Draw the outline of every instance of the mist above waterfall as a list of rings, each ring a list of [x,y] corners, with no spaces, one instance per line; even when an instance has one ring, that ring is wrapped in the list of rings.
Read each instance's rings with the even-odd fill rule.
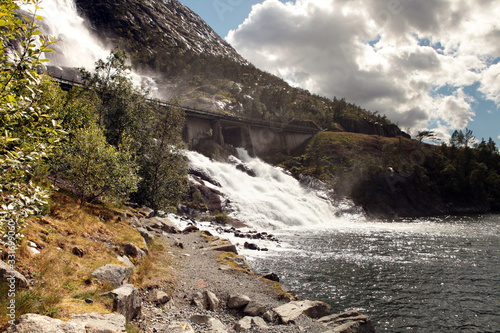
[[[329,199],[326,194],[320,191],[302,186],[299,181],[279,168],[274,167],[257,158],[251,158],[244,149],[238,148],[239,160],[255,173],[255,177],[237,169],[235,164],[216,162],[196,152],[185,152],[191,165],[217,181],[221,186],[216,188],[223,193],[228,203],[226,208],[230,211],[231,216],[240,220],[255,228],[270,229],[300,228],[304,227],[308,228],[342,223],[350,219],[363,217],[359,212],[354,213],[350,210],[354,207],[345,201],[336,203]]]

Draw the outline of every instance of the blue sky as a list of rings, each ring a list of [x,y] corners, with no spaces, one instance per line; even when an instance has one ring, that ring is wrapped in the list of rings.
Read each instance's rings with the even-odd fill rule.
[[[299,0],[293,1],[265,0],[180,0],[203,18],[221,37],[226,39],[240,54],[258,67],[283,78],[290,83],[326,97],[342,97],[367,109],[385,114],[403,129],[407,129],[413,134],[426,129],[434,130],[446,142],[454,129],[471,128],[478,139],[492,137],[500,147],[500,26],[497,21],[500,16],[500,1],[452,0],[427,1],[409,0]]]

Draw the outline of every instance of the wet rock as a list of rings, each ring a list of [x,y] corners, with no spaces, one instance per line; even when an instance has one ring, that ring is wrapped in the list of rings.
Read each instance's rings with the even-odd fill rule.
[[[107,283],[115,287],[118,287],[127,282],[131,275],[134,270],[130,267],[123,266],[117,265],[108,264],[101,267],[94,271],[91,275],[96,278],[103,283]]]
[[[323,302],[315,301],[296,301],[285,304],[273,309],[276,314],[278,315],[282,323],[285,324],[292,322],[304,313],[305,314],[312,318],[320,318],[325,316],[331,313],[331,307],[327,304]]]
[[[244,244],[244,248],[247,249],[254,250],[258,250],[259,248],[256,244],[252,243],[245,242]]]
[[[278,275],[274,273],[269,273],[265,275],[263,275],[263,278],[273,281],[278,282],[280,281],[280,279]]]
[[[245,307],[243,311],[246,314],[250,316],[260,316],[266,312],[266,310],[264,306],[258,302],[256,301],[250,301]]]
[[[235,295],[231,295],[229,299],[227,304],[228,308],[233,309],[239,309],[245,307],[251,300],[248,296],[239,294]]]
[[[199,228],[195,227],[197,226],[192,225],[190,226],[189,226],[182,231],[182,233],[186,234],[191,233],[197,231],[199,231]]]
[[[352,310],[347,312],[339,314],[331,315],[320,318],[319,321],[325,324],[330,329],[327,333],[375,333],[375,330],[370,318],[366,315],[362,315],[358,310]]]

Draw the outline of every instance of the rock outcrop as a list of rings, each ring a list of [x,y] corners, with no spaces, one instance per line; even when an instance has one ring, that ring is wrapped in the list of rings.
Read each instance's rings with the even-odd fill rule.
[[[132,284],[127,284],[110,292],[105,294],[107,296],[113,298],[113,310],[124,316],[129,321],[137,317],[141,314],[141,308],[142,304],[140,296],[138,291]]]
[[[10,283],[14,283],[18,286],[20,286],[24,288],[29,288],[30,286],[29,281],[20,273],[12,267],[6,263],[2,261],[0,261],[0,280],[5,281],[10,284]]]
[[[115,287],[118,287],[127,282],[133,272],[133,268],[124,266],[108,264],[101,267],[94,271],[91,275],[95,278],[97,278],[100,282],[109,284]]]

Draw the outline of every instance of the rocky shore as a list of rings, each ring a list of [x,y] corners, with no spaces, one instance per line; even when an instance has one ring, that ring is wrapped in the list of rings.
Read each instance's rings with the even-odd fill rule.
[[[145,244],[128,244],[123,247],[123,254],[120,258],[124,265],[105,265],[91,274],[96,279],[117,288],[105,294],[113,299],[113,314],[102,315],[96,313],[74,316],[69,322],[33,314],[22,315],[15,325],[10,327],[7,333],[37,332],[127,332],[126,322],[131,323],[142,332],[281,332],[306,332],[310,333],[345,332],[375,332],[369,318],[356,310],[332,316],[329,304],[317,301],[298,300],[284,290],[283,286],[272,276],[265,277],[252,272],[244,257],[238,255],[236,246],[205,231],[200,231],[194,226],[179,231],[169,220],[152,217],[142,218],[132,217],[129,222],[144,236]],[[128,283],[128,279],[135,268],[131,261],[144,260],[148,256],[147,244],[153,244],[170,249],[166,254],[175,270],[176,282],[172,292],[160,285],[141,290]]]

